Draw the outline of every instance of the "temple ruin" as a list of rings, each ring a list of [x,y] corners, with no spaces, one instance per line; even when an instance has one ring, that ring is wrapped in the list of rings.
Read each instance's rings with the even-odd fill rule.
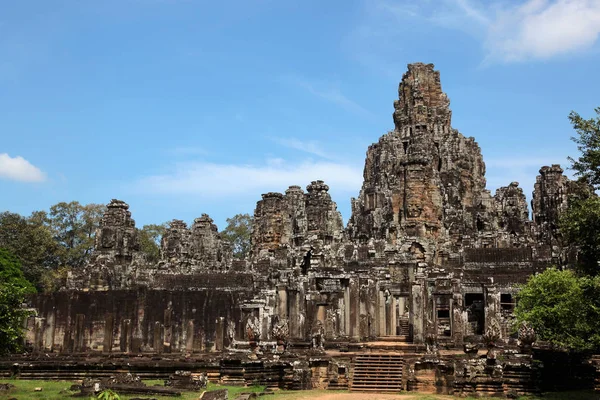
[[[160,262],[148,263],[140,251],[134,220],[125,201],[111,200],[98,231],[92,260],[84,269],[69,276],[66,288],[53,294],[34,296],[31,304],[39,313],[29,321],[28,340],[35,351],[77,357],[81,365],[110,356],[144,371],[153,369],[139,360],[172,360],[181,369],[206,371],[210,380],[238,384],[258,382],[282,388],[350,388],[354,390],[429,390],[441,393],[473,393],[502,394],[535,392],[540,365],[529,350],[536,335],[525,328],[512,335],[516,287],[534,273],[553,265],[567,265],[570,255],[557,230],[558,217],[566,210],[569,195],[583,189],[563,175],[560,165],[542,166],[535,184],[530,210],[518,182],[508,182],[493,195],[486,189],[485,166],[477,141],[452,128],[450,104],[432,64],[414,63],[403,76],[393,114],[394,128],[367,149],[363,184],[358,198],[352,199],[352,213],[346,227],[324,181],[315,180],[305,187],[291,186],[283,193],[264,193],[255,208],[251,255],[245,260],[233,259],[230,244],[221,238],[211,218],[204,213],[189,228],[184,221],[173,220],[162,240]],[[166,371],[172,373],[166,361],[154,362]]]

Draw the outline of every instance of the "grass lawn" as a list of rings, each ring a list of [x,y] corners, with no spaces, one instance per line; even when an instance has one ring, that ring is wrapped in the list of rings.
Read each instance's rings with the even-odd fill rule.
[[[342,400],[346,398],[350,400],[366,399],[368,400],[389,399],[424,400],[439,400],[458,399],[458,397],[413,393],[409,393],[394,395],[381,395],[368,393],[351,393],[344,391],[311,390],[313,391],[277,391],[272,395],[262,398],[266,400],[298,400],[305,399]],[[10,383],[16,387],[8,392],[0,392],[0,399],[15,398],[19,400],[39,399],[58,400],[68,398],[75,393],[68,389],[75,382],[64,381],[21,380],[3,379],[0,383]],[[600,400],[600,394],[588,391],[549,393],[540,398],[534,397],[522,397],[521,400]],[[235,399],[237,395],[243,392],[261,392],[264,387],[234,387],[209,384],[208,390],[228,388],[229,399]],[[126,400],[136,397],[146,398],[150,397],[163,400],[170,399],[197,400],[201,392],[184,392],[181,397],[138,395],[121,395],[120,400]],[[146,385],[151,386],[157,384],[163,385],[162,379],[152,381],[145,381]],[[33,390],[38,387],[42,387],[41,393]]]
[[[21,380],[3,379],[0,383],[10,383],[16,387],[8,392],[0,392],[0,399],[16,398],[19,400],[40,399],[55,400],[61,400],[69,397],[76,392],[70,391],[69,388],[76,382],[68,381]],[[120,400],[126,400],[137,397],[145,398],[150,397],[162,400],[167,399],[197,400],[201,392],[183,392],[181,397],[146,395],[120,395]],[[239,393],[246,392],[261,392],[264,387],[232,387],[216,385],[209,383],[208,390],[212,390],[225,388],[228,389],[229,398],[234,399]],[[163,380],[155,380],[151,381],[143,381],[149,386],[157,384],[163,385]],[[39,392],[34,391],[36,387],[41,387],[43,391]],[[269,395],[269,399],[274,398]]]

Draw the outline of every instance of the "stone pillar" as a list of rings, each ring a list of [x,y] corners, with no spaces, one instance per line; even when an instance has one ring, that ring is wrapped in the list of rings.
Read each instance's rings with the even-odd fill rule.
[[[359,285],[357,279],[352,278],[349,280],[350,300],[350,336],[354,339],[359,339],[360,313]]]
[[[114,322],[114,314],[108,314],[105,318],[104,332],[103,339],[103,353],[111,353],[112,351],[113,342]]]
[[[285,286],[280,286],[277,288],[278,292],[277,304],[278,310],[278,314],[280,318],[288,318],[288,299],[287,290]]]
[[[409,320],[412,327],[412,338],[415,343],[422,343],[424,340],[424,308],[423,289],[424,289],[422,281],[417,282],[413,282],[411,290],[411,300],[412,305]]]
[[[391,299],[391,314],[389,320],[390,318],[390,326],[391,328],[390,333],[392,336],[396,336],[397,332],[397,312],[398,314],[397,306],[397,302],[396,297],[392,296]]]
[[[65,329],[63,339],[62,352],[67,353],[71,353],[73,350],[72,329],[71,325],[67,325]]]
[[[373,280],[367,280],[367,290],[365,294],[366,298],[364,300],[367,305],[368,318],[367,323],[367,327],[368,333],[364,336],[373,337],[377,336],[378,328],[377,317],[378,303],[377,290],[377,286]]]
[[[85,351],[85,331],[84,327],[85,319],[85,314],[76,314],[75,328],[74,347],[74,352],[80,352]]]
[[[154,325],[153,334],[153,342],[154,352],[158,354],[162,354],[163,350],[163,346],[162,331],[163,331],[161,322],[159,321],[155,321]]]
[[[172,322],[171,324],[172,310],[168,307],[164,312],[164,332],[163,347],[165,353],[171,353],[172,331]]]
[[[501,317],[500,293],[494,285],[490,284],[491,285],[486,285],[484,293],[485,293],[485,321],[484,332],[490,325],[492,319],[495,319],[500,327]]]
[[[214,350],[217,351],[222,351],[224,348],[224,332],[225,326],[224,321],[224,317],[218,317],[216,321],[215,341]]]
[[[326,305],[322,304],[318,304],[317,313],[317,320],[323,322],[321,323],[325,323],[326,315]]]
[[[463,300],[463,296],[460,285],[460,280],[453,280],[452,284],[453,288],[452,303],[451,302],[452,322],[452,334],[453,342],[459,345],[464,342],[464,324],[465,322],[463,316],[464,305]]]
[[[48,313],[46,323],[46,327],[44,337],[44,349],[47,351],[52,352],[54,348],[55,330],[55,315],[54,311]]]
[[[186,352],[192,353],[194,350],[194,322],[195,321],[191,320],[187,323],[186,331],[185,329],[186,334],[186,338],[185,345]]]
[[[126,353],[131,352],[131,342],[132,334],[131,319],[124,319],[121,321],[120,344],[120,351]]]
[[[45,320],[44,318],[34,317],[34,323],[33,327],[34,331],[34,341],[33,345],[36,352],[44,350],[44,340]]]
[[[385,298],[383,290],[378,290],[378,319],[377,317],[378,323],[378,336],[385,336],[386,332],[386,319]]]
[[[344,289],[344,294],[343,301],[344,305],[343,316],[343,333],[341,334],[345,335],[350,336],[350,328],[351,324],[350,315],[350,289],[347,285]]]

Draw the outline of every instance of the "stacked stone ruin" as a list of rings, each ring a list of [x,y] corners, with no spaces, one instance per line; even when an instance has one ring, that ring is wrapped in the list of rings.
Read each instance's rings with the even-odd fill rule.
[[[530,275],[551,265],[566,265],[570,254],[557,231],[558,219],[568,205],[569,195],[583,189],[564,176],[560,165],[543,166],[535,184],[530,217],[525,195],[517,182],[508,182],[493,195],[486,189],[485,166],[478,143],[451,127],[450,104],[432,64],[410,64],[399,85],[399,99],[394,102],[394,128],[367,149],[363,182],[358,198],[351,200],[352,212],[346,228],[324,181],[314,180],[305,189],[292,185],[283,193],[264,193],[255,208],[251,255],[245,260],[234,260],[230,245],[222,238],[211,218],[204,214],[189,228],[183,221],[173,219],[162,240],[160,261],[151,265],[142,255],[127,203],[112,199],[97,234],[93,260],[81,271],[73,271],[63,292],[38,296],[32,301],[39,314],[30,342],[43,351],[153,354],[184,353],[285,354],[287,346],[298,352],[361,349],[370,342],[412,343],[413,361],[404,367],[404,388],[419,388],[419,373],[426,370],[453,377],[444,387],[466,393],[473,388],[473,377],[488,376],[484,391],[502,390],[502,374],[477,359],[435,361],[436,349],[480,342],[490,327],[499,326],[499,343],[517,343],[510,335],[517,284],[524,283]],[[353,365],[352,357],[331,357],[322,365],[327,382],[346,382]],[[514,369],[531,379],[533,373],[526,357],[512,363]]]

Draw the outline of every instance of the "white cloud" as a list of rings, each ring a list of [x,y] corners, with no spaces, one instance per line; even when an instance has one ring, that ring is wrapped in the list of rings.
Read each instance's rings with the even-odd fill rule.
[[[365,4],[370,11],[367,18],[359,28],[361,32],[377,32],[380,26],[385,26],[387,31],[395,29],[387,35],[401,36],[406,21],[415,19],[436,26],[463,31],[481,40],[482,47],[486,53],[484,62],[518,62],[536,59],[547,59],[557,56],[584,51],[595,45],[600,35],[600,0],[532,0],[520,1],[494,0],[488,2],[468,0],[422,0],[417,2],[412,0],[372,0]],[[395,27],[389,24],[390,17],[395,19]]]
[[[319,142],[314,140],[308,141],[302,141],[298,139],[294,138],[272,138],[273,141],[283,146],[311,154],[316,155],[323,158],[330,159],[332,158],[330,154],[323,150],[323,146]]]
[[[498,59],[509,62],[531,59],[544,59],[588,49],[595,44],[600,33],[600,0],[559,0],[551,2],[544,0],[530,0],[518,6],[498,11],[495,20],[489,24],[486,44],[489,59]]]
[[[250,194],[256,196],[269,191],[275,191],[282,192],[291,185],[305,185],[314,180],[324,180],[333,190],[358,192],[362,183],[362,171],[357,167],[339,163],[307,160],[299,163],[290,163],[280,159],[272,159],[261,165],[250,165],[222,164],[203,162],[180,163],[175,165],[174,169],[168,173],[146,177],[136,183],[136,190],[162,194],[191,194],[209,198],[215,198],[226,196]]]
[[[0,178],[24,182],[43,182],[46,178],[45,174],[38,168],[25,159],[19,156],[11,157],[6,153],[0,153]]]

